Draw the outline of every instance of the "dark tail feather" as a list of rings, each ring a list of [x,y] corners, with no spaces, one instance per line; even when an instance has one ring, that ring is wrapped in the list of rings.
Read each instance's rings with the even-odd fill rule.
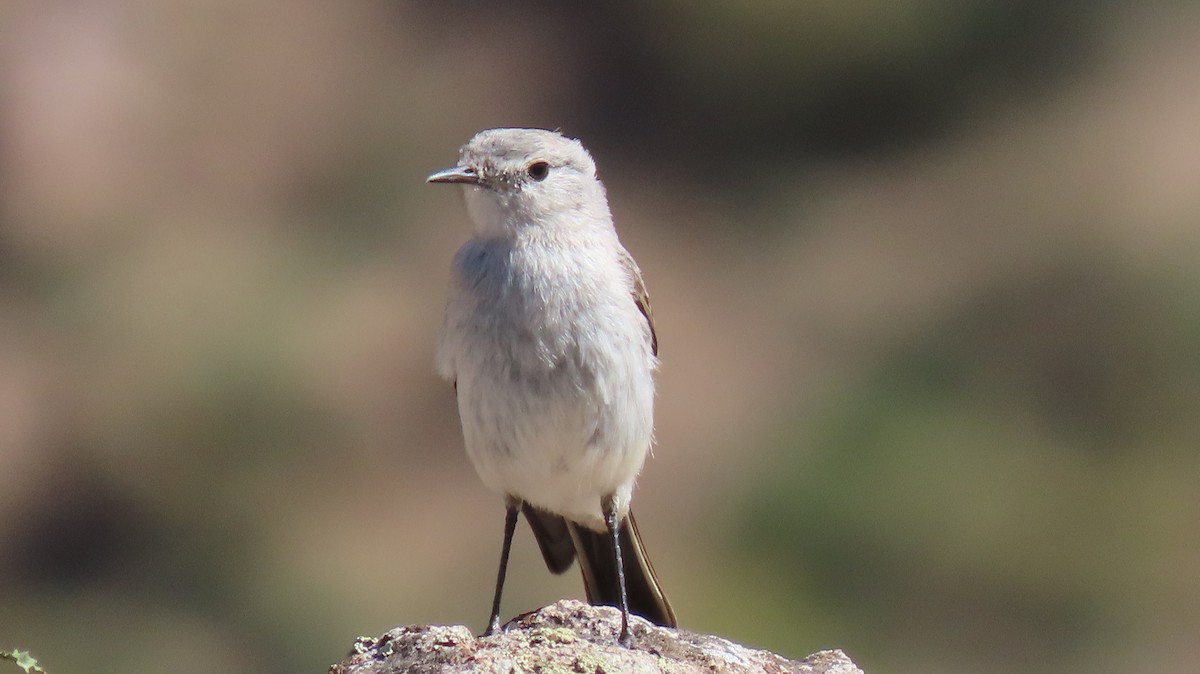
[[[561,574],[571,567],[576,555],[575,544],[571,536],[566,520],[559,516],[540,509],[527,503],[522,503],[522,512],[529,523],[547,566],[552,573]]]
[[[631,612],[659,625],[676,627],[676,617],[658,581],[643,545],[631,511],[621,522],[619,534],[629,607]],[[579,559],[586,593],[589,603],[602,605],[621,606],[615,563],[608,534],[597,532],[572,522],[565,522]],[[543,555],[547,548],[543,545]]]

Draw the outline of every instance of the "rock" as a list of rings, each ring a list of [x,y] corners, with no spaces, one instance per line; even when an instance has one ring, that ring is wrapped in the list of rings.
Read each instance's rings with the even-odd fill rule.
[[[630,617],[631,648],[617,644],[621,613],[615,608],[589,605],[575,600],[564,600],[511,620],[499,633],[486,637],[476,637],[464,626],[408,626],[393,629],[377,638],[359,637],[349,657],[330,668],[330,674],[509,674],[562,672],[580,674],[653,673],[676,674],[696,673],[843,674],[864,674],[841,650],[821,651],[797,662],[767,651],[751,649],[719,637],[657,626],[635,616]]]

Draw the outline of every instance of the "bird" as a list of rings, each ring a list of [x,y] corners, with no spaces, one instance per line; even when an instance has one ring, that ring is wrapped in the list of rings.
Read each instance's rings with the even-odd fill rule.
[[[654,373],[658,366],[658,344],[648,292],[638,265],[619,240],[595,163],[581,142],[548,129],[499,128],[481,131],[462,146],[456,166],[428,175],[428,183],[461,185],[474,234],[456,253],[436,360],[438,372],[454,384],[466,453],[483,483],[503,496],[505,507],[504,537],[494,596],[485,636],[499,631],[501,597],[518,514],[525,515],[549,571],[561,575],[578,559],[588,603],[618,607],[622,613],[618,642],[629,646],[631,612],[661,626],[676,627],[677,619],[650,562],[630,508],[634,483],[653,445]]]

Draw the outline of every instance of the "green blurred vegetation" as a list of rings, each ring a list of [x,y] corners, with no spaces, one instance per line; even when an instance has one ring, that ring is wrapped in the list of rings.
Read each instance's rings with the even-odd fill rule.
[[[899,651],[916,666],[923,651],[956,657],[967,670],[1069,670],[1081,655],[1134,628],[1150,628],[1165,604],[1197,591],[1185,561],[1194,557],[1196,475],[1200,469],[1200,416],[1195,415],[1200,393],[1200,303],[1196,276],[1144,278],[1115,270],[1103,260],[1079,260],[1073,268],[1052,268],[984,290],[917,338],[895,347],[865,377],[829,403],[829,411],[815,427],[785,428],[775,458],[750,494],[730,548],[745,547],[781,591],[828,608],[857,634],[860,663],[885,667]],[[762,637],[778,648],[790,648],[797,638],[781,620]],[[820,629],[820,638],[837,643],[839,632]]]
[[[0,650],[0,660],[10,660],[26,672],[32,672],[36,674],[45,674],[45,671],[27,651],[22,651],[18,649],[13,651],[4,651]]]

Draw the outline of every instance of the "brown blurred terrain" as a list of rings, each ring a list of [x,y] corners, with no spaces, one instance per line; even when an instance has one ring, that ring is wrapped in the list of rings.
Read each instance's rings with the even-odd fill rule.
[[[357,637],[409,623],[484,624],[499,545],[502,509],[463,456],[452,391],[431,367],[451,255],[470,232],[458,197],[422,184],[477,130],[500,125],[554,127],[583,140],[597,158],[622,238],[641,264],[653,297],[662,355],[656,449],[635,496],[642,531],[683,626],[794,656],[841,647],[868,672],[1193,671],[1200,658],[1200,7],[1194,3],[974,2],[651,3],[643,6],[444,2],[14,2],[0,6],[0,648],[29,648],[51,672],[321,672]],[[575,573],[551,578],[522,528],[505,597],[506,616],[583,593]]]

